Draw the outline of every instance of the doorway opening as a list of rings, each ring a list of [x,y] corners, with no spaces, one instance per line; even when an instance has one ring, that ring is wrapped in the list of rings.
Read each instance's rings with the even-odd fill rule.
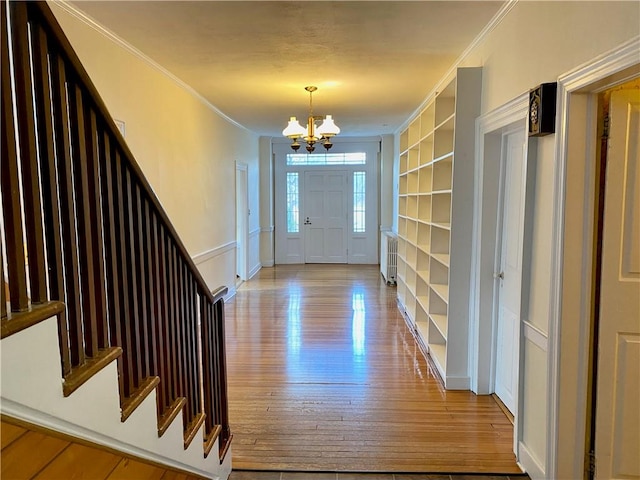
[[[247,257],[248,247],[248,217],[249,213],[248,206],[248,165],[236,162],[236,287],[240,284],[248,279]]]
[[[558,81],[559,109],[554,208],[554,243],[552,247],[552,305],[549,340],[549,394],[547,460],[548,475],[560,478],[632,478],[640,476],[640,465],[637,454],[630,456],[628,447],[635,453],[640,446],[638,423],[637,397],[640,393],[640,380],[637,375],[637,363],[640,359],[640,321],[636,312],[635,323],[620,332],[617,320],[628,318],[626,314],[612,314],[603,307],[605,285],[612,282],[605,279],[605,269],[612,269],[619,285],[611,290],[618,293],[640,285],[640,266],[636,278],[630,278],[629,259],[635,258],[624,245],[636,245],[629,241],[637,230],[637,206],[640,183],[638,168],[638,108],[629,102],[622,108],[624,120],[615,123],[625,123],[625,161],[612,160],[613,147],[610,139],[607,148],[607,171],[603,207],[599,207],[600,177],[597,159],[603,143],[598,133],[599,95],[640,78],[640,68],[637,56],[640,40],[635,39],[596,59],[591,63],[560,77]],[[610,191],[625,199],[624,207],[618,206],[608,227],[607,197]],[[601,260],[597,260],[598,224],[599,208],[604,208],[602,219],[603,243]],[[608,248],[605,236],[618,235],[617,250],[608,261],[605,257]],[[628,293],[624,300],[611,303],[621,310],[633,305]],[[592,330],[593,313],[597,308],[601,319],[597,333]],[[612,164],[623,165],[626,176],[612,176]],[[597,384],[592,383],[591,357],[597,370]],[[602,264],[602,279],[597,281],[596,266]],[[623,368],[635,362],[633,374]],[[597,402],[591,402],[590,388]],[[601,292],[595,294],[597,283]],[[595,298],[601,303],[596,309]]]
[[[520,395],[522,363],[522,343],[527,330],[536,330],[527,320],[532,221],[532,208],[535,185],[535,165],[537,142],[526,137],[526,122],[528,107],[528,95],[522,95],[509,103],[480,117],[476,124],[477,132],[474,213],[472,272],[470,308],[470,331],[471,389],[477,394],[494,394],[514,425],[513,451],[518,455],[518,433],[521,419],[518,413],[522,408]]]

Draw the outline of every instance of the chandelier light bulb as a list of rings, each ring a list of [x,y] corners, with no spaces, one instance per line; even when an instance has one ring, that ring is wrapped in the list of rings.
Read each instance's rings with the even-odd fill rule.
[[[306,134],[306,130],[300,124],[295,116],[291,116],[287,126],[281,133],[289,138],[294,139],[302,137]]]

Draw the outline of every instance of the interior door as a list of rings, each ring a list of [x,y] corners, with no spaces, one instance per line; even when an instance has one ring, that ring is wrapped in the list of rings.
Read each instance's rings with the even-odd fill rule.
[[[521,299],[524,220],[524,209],[526,174],[524,163],[525,136],[523,130],[503,135],[502,160],[502,175],[501,243],[498,267],[495,276],[499,283],[496,349],[495,393],[512,413],[515,413],[516,395],[518,384],[518,366]]]
[[[247,165],[237,163],[236,168],[236,274],[237,280],[245,281],[248,280],[247,258],[248,240],[248,176],[248,169]]]
[[[347,192],[347,171],[318,171],[305,171],[305,178],[304,193],[305,197],[303,223],[305,242],[305,263],[347,263]]]
[[[640,140],[640,93],[638,89],[612,91],[610,103],[610,127],[607,157],[602,242],[602,254],[597,373],[595,453],[596,457],[596,478],[605,479],[640,478],[640,409],[638,403],[640,396]]]

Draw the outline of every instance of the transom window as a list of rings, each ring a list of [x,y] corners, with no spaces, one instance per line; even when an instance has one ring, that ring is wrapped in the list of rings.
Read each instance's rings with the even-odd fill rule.
[[[286,154],[286,164],[289,166],[308,165],[321,166],[325,165],[329,166],[342,165],[366,165],[366,152],[355,152],[353,153],[330,153],[308,154]]]

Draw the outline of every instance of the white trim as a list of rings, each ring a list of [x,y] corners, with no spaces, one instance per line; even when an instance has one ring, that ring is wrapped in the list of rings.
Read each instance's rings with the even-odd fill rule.
[[[257,263],[249,272],[248,277],[248,279],[250,279],[254,276],[261,270],[262,266],[262,264],[261,263]]]
[[[483,184],[485,135],[526,119],[528,110],[528,92],[525,92],[502,106],[484,114],[476,119],[476,131],[474,184],[475,188],[474,195],[473,211],[471,268],[469,313],[470,325],[470,345],[469,366],[471,390],[478,394],[479,344],[480,289],[481,277],[480,265],[481,253],[481,236],[483,197]]]
[[[379,230],[380,230],[381,233],[390,232],[392,232],[392,227],[390,226],[380,226]]]
[[[237,291],[236,287],[234,286],[232,286],[228,288],[228,292],[227,295],[224,296],[223,299],[225,303],[229,301],[230,299],[236,295]]]
[[[523,442],[519,442],[519,452],[520,454],[519,463],[523,468],[532,480],[550,478],[546,476],[544,468],[539,460],[531,453]]]
[[[260,228],[260,232],[265,233],[273,233],[275,230],[275,226],[273,225],[269,226]]]
[[[93,29],[114,43],[153,68],[171,80],[229,123],[248,132],[254,133],[246,127],[242,125],[228,116],[211,103],[190,86],[186,83],[136,48],[130,44],[113,32],[100,24],[81,10],[70,3],[69,0],[55,0],[55,5]]]
[[[249,232],[249,238],[252,238],[259,235],[261,232],[262,231],[259,227]]]
[[[270,261],[261,262],[262,267],[265,268],[270,268],[275,266],[275,262],[272,260],[268,260]]]
[[[546,352],[548,348],[548,335],[536,326],[525,320],[522,320],[524,337],[544,351]]]
[[[455,61],[429,93],[420,105],[413,112],[403,124],[393,133],[398,134],[406,128],[409,124],[431,101],[442,88],[447,84],[451,77],[469,54],[479,45],[486,40],[486,38],[502,21],[506,16],[515,6],[519,0],[507,0],[500,9],[485,26],[480,32]]]
[[[212,259],[216,257],[227,253],[235,250],[237,242],[235,240],[222,245],[200,253],[193,256],[192,257],[194,264],[199,265]]]
[[[470,376],[452,376],[446,375],[445,382],[447,390],[469,390],[470,384]]]
[[[636,36],[618,47],[597,57],[589,63],[582,65],[558,78],[556,130],[556,157],[554,179],[553,212],[551,255],[551,267],[548,353],[547,432],[547,470],[553,478],[557,475],[558,461],[557,455],[559,433],[560,371],[561,354],[560,347],[560,334],[562,307],[563,256],[566,172],[568,149],[569,105],[571,93],[592,85],[597,88],[595,84],[627,68],[640,64],[640,36]],[[589,346],[585,344],[579,346],[579,358],[586,358]],[[580,392],[567,392],[575,398],[585,399],[586,389]],[[591,239],[584,238],[583,250]]]

